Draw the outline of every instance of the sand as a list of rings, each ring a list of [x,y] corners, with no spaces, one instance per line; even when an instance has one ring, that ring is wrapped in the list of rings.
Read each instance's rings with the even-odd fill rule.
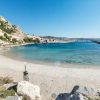
[[[30,82],[32,82],[32,83],[40,86],[41,92],[42,100],[55,100],[55,98],[52,98],[52,94],[55,93],[56,95],[56,97],[59,93],[63,93],[70,92],[73,87],[73,86],[78,85],[82,86],[86,86],[100,90],[100,68],[95,66],[89,67],[91,66],[80,65],[66,64],[66,67],[60,67],[47,64],[43,64],[27,63],[27,70],[29,73]],[[0,76],[7,76],[12,77],[15,81],[19,81],[23,80],[24,63],[24,61],[20,61],[13,59],[0,55]]]

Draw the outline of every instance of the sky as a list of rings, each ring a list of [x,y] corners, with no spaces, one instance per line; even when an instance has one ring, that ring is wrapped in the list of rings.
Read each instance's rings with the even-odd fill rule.
[[[13,24],[20,26],[23,31],[29,34],[32,34],[40,36],[48,36],[67,37],[100,37],[100,0],[0,0],[0,16],[3,16],[9,21]]]

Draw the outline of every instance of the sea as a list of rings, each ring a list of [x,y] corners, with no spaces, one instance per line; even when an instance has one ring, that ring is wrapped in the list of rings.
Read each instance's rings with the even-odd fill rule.
[[[46,43],[42,44],[32,44],[16,47],[14,47],[7,51],[7,53],[11,55],[11,54],[15,56],[17,58],[19,58],[27,60],[33,62],[43,62],[48,63],[46,62],[53,63],[58,63],[62,64],[60,63],[71,64],[75,64],[92,65],[100,65],[100,44],[95,43],[91,41],[76,41],[78,42],[62,43],[50,43],[44,44]]]

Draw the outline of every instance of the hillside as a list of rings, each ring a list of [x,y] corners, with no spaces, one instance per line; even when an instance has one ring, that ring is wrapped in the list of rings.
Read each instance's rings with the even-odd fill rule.
[[[35,43],[39,43],[39,38],[34,36],[29,35],[25,35],[27,34],[23,32],[20,28],[20,27],[17,26],[12,24],[4,18],[5,17],[0,16],[0,45],[13,45],[11,44],[15,45],[18,44],[22,44],[34,42]]]
[[[77,39],[70,39],[72,38],[68,39],[70,38],[59,37],[47,36],[36,36],[28,35],[28,34],[23,32],[20,28],[20,27],[17,26],[11,23],[3,17],[1,15],[0,18],[0,46],[5,46],[9,47],[7,46],[21,45],[29,43],[63,43],[72,42],[76,40]]]

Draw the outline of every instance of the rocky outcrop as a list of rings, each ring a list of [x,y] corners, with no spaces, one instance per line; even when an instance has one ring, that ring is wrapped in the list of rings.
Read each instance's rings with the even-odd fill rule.
[[[40,89],[37,85],[33,85],[33,84],[27,81],[14,82],[10,79],[8,77],[6,78],[1,78],[0,81],[0,100],[40,100]]]
[[[6,100],[22,100],[22,98],[18,96],[9,96],[4,99]]]
[[[16,92],[16,88],[18,83],[17,82],[13,82],[13,83],[4,84],[3,86],[7,89],[6,90],[14,89]]]
[[[96,90],[92,89],[94,88],[89,88],[85,87],[75,86],[70,93],[63,93],[59,94],[55,100],[100,100],[100,93]]]
[[[23,96],[26,96],[24,97],[28,100],[40,100],[40,88],[37,86],[30,83],[26,81],[22,81],[18,83],[17,89],[17,93]]]

